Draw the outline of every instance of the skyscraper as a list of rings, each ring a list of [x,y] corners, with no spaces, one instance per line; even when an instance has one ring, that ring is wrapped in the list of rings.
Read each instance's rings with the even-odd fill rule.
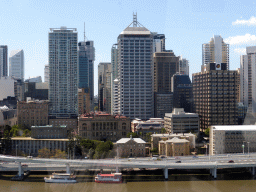
[[[3,77],[8,76],[8,66],[7,61],[8,63],[8,49],[7,45],[0,45],[0,78]]]
[[[165,52],[165,35],[163,34],[157,34],[156,32],[152,33],[154,34],[153,41],[153,52]]]
[[[49,84],[49,90],[50,110],[49,112],[51,116],[60,117],[70,117],[77,116],[78,112],[78,60],[77,43],[77,39],[78,35],[75,28],[70,28],[62,27],[60,28],[51,28],[48,36],[49,40],[49,71],[50,75]]]
[[[198,73],[195,73],[192,75],[193,79],[193,89],[194,107],[195,113],[199,114],[200,122],[200,129],[204,130],[208,128],[212,125],[237,125],[238,123],[236,96],[237,96],[236,91],[237,91],[236,87],[238,75],[237,71],[227,70],[225,63],[219,64],[214,63],[210,63],[202,66],[202,71]]]
[[[118,76],[118,48],[117,44],[114,44],[111,49],[111,61],[112,69],[113,79],[116,79]]]
[[[213,39],[212,37],[209,43],[206,43],[202,45],[202,64],[205,65],[209,63],[214,63],[214,62],[218,64],[225,63],[227,64],[227,69],[229,69],[229,44],[226,44],[223,40],[223,38],[219,35],[214,35]]]
[[[247,107],[249,112],[255,114],[256,112],[256,75],[255,77],[256,71],[256,46],[252,46],[250,47],[246,47],[246,54],[248,55],[242,55],[240,59],[240,101]]]
[[[16,79],[21,79],[23,82],[24,78],[24,51],[22,50],[12,50],[9,57],[9,76],[10,76]]]
[[[99,111],[105,111],[110,113],[111,111],[111,63],[105,62],[100,62],[98,66],[98,91],[99,107]]]
[[[118,92],[120,101],[119,105],[120,113],[132,119],[138,118],[143,119],[148,119],[153,117],[153,52],[153,34],[146,28],[140,24],[137,20],[137,14],[133,16],[133,22],[125,29],[121,33],[118,37],[118,73],[119,81]]]
[[[45,65],[44,72],[44,82],[49,82],[49,65]]]
[[[180,74],[189,75],[189,61],[181,56],[179,58],[179,72]]]
[[[79,64],[79,82],[78,87],[80,88],[84,88],[89,90],[90,94],[91,105],[93,106],[94,90],[94,69],[95,53],[94,42],[92,41],[84,41],[78,43]]]

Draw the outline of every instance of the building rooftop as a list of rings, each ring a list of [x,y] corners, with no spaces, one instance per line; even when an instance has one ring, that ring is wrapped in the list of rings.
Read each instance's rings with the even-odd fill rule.
[[[171,137],[178,136],[176,137],[183,136],[196,136],[194,134],[190,133],[178,133],[176,134],[153,134],[150,136],[155,137]]]
[[[256,125],[212,125],[211,127],[216,130],[234,131],[256,131]]]
[[[37,139],[30,137],[12,137],[11,140],[33,140],[37,141],[35,140],[49,141],[69,141],[69,139]]]
[[[147,143],[145,141],[140,138],[123,138],[119,140],[115,143],[119,144],[126,143],[131,140],[133,140],[137,143]]]

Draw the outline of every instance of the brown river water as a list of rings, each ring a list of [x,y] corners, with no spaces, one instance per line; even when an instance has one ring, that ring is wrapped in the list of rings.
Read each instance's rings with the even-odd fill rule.
[[[245,192],[256,192],[256,177],[251,175],[250,173],[245,170],[230,170],[218,171],[218,179],[213,179],[207,171],[191,171],[187,172],[185,171],[181,172],[177,170],[175,171],[169,171],[169,180],[165,181],[161,170],[156,171],[143,171],[145,172],[134,171],[123,173],[123,177],[124,183],[120,184],[111,184],[95,183],[94,180],[95,173],[91,173],[87,174],[83,173],[76,173],[78,183],[74,184],[54,184],[44,183],[43,179],[48,173],[33,173],[23,181],[20,182],[16,181],[10,181],[10,178],[15,175],[6,173],[2,173],[0,176],[0,192],[39,192],[43,191],[56,192],[67,192],[71,191],[78,192],[142,192],[168,192],[166,191],[177,192],[234,192],[238,191]]]

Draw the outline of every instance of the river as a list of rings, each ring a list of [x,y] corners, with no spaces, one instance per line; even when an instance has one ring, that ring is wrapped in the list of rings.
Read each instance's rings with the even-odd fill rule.
[[[43,191],[52,192],[67,192],[71,191],[78,192],[144,192],[142,191],[151,192],[168,192],[166,191],[185,192],[233,192],[239,191],[246,192],[252,192],[256,191],[256,180],[250,173],[245,170],[229,170],[219,171],[218,178],[214,180],[207,171],[181,172],[177,171],[169,172],[169,180],[164,182],[162,171],[156,171],[138,172],[134,171],[123,174],[123,180],[126,182],[122,184],[110,184],[94,183],[94,174],[77,174],[77,179],[78,183],[74,184],[54,184],[44,183],[43,178],[48,175],[40,174],[32,174],[23,181],[19,182],[15,181],[10,181],[10,179],[13,175],[4,174],[0,176],[0,192],[39,192]]]

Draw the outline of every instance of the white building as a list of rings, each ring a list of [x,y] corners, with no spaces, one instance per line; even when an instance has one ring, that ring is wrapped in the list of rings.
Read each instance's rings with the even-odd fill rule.
[[[24,80],[24,51],[22,50],[12,50],[9,57],[9,76],[14,77],[12,78]]]
[[[44,82],[49,82],[49,65],[45,65],[44,72]]]
[[[256,125],[226,125],[222,126],[211,126],[210,131],[210,155],[228,153],[241,153],[256,152]]]
[[[254,114],[256,113],[256,75],[255,77],[256,71],[256,46],[251,46],[253,47],[246,47],[246,55],[242,55],[240,58],[240,100],[247,108],[248,106],[248,112],[250,112]]]
[[[134,15],[132,24],[125,29],[121,33],[118,37],[118,75],[119,81],[118,92],[120,100],[119,108],[121,114],[132,119],[138,118],[143,119],[148,119],[153,116],[153,112],[154,107],[153,102],[153,69],[154,71],[153,62],[153,34],[146,28],[141,25],[137,20],[137,15]]]
[[[15,97],[13,96],[15,96],[14,87],[15,80],[12,77],[8,76],[9,77],[4,77],[0,78],[0,100],[2,100],[6,98],[7,98],[7,96]]]
[[[190,76],[189,75],[189,61],[181,56],[179,58],[179,74],[182,74]]]
[[[78,115],[78,59],[77,42],[78,34],[76,28],[70,28],[63,27],[59,28],[51,28],[49,34],[49,71],[50,75],[49,84],[49,101],[50,99],[49,113],[51,116],[60,117],[72,117]]]
[[[183,108],[174,108],[173,112],[171,113],[165,113],[164,121],[165,120],[164,127],[168,133],[185,133],[192,132],[196,133],[199,132],[199,118],[198,114],[194,113],[185,113]]]
[[[206,43],[202,45],[202,64],[205,65],[209,63],[213,63],[214,62],[218,64],[225,63],[227,63],[227,69],[229,69],[229,44],[226,44],[223,40],[223,38],[219,35],[214,35],[213,39],[212,37],[209,43]]]
[[[30,82],[41,83],[42,81],[42,77],[40,76],[31,76],[33,77],[28,77],[30,78],[25,80],[26,82]]]

